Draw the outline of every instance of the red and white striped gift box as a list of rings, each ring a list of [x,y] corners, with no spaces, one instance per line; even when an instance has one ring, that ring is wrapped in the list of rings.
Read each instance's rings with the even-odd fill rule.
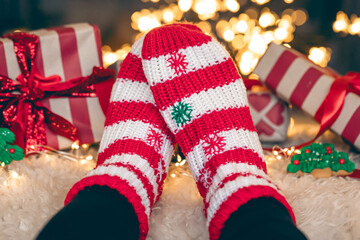
[[[29,32],[39,37],[40,43],[38,47],[35,62],[37,68],[42,76],[47,77],[54,75],[59,75],[64,82],[78,77],[90,75],[94,66],[102,66],[101,43],[99,29],[94,25],[83,23],[78,23],[52,28],[38,30]],[[104,127],[105,117],[97,97],[71,98],[52,98],[41,100],[42,104],[53,112],[61,116],[71,122],[78,130],[80,138],[80,143],[91,143],[100,141]],[[15,55],[13,42],[10,39],[0,38],[0,74],[15,80],[20,73],[20,69]],[[47,145],[57,149],[71,147],[72,141],[61,136],[57,135],[46,127]]]
[[[269,91],[247,91],[247,95],[249,104],[250,111],[255,127],[257,130],[261,142],[281,142],[286,140],[287,136],[287,132],[290,120],[289,111],[288,107],[285,103],[281,101],[273,94]]]
[[[313,63],[300,53],[284,46],[271,43],[264,55],[260,60],[254,71],[264,83],[276,93],[280,98],[297,106],[312,116],[319,122],[320,113],[318,111],[327,95],[336,77],[331,70],[321,68]],[[344,104],[336,121],[332,124],[331,129],[351,143],[356,147],[360,149],[360,96],[349,91],[345,98]]]

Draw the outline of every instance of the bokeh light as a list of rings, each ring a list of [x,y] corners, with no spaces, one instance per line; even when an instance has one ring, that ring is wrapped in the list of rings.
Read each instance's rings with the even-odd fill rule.
[[[181,11],[186,12],[190,10],[193,3],[192,0],[179,0],[178,3],[178,5]]]
[[[349,34],[354,35],[358,34],[360,37],[360,18],[356,14],[352,14],[350,20],[346,13],[342,12],[344,11],[339,11],[336,16],[336,19],[333,23],[332,28],[333,26],[333,31],[338,33],[342,33],[343,36]]]
[[[290,6],[295,0],[283,0],[284,10],[276,13],[271,10],[268,4],[271,0],[176,0],[169,1],[163,0],[156,0],[158,8],[144,9],[134,12],[131,17],[131,25],[133,29],[139,32],[136,38],[156,27],[167,24],[179,21],[195,21],[192,19],[198,19],[194,23],[207,34],[216,38],[226,46],[234,58],[241,73],[245,76],[251,74],[260,57],[264,54],[269,43],[274,42],[279,44],[292,43],[296,27],[305,24],[308,18],[306,10],[302,9],[294,9]],[[107,47],[103,47],[104,61],[105,66],[109,65],[115,61],[124,59],[126,55],[130,50],[130,45],[126,45],[115,51],[113,51]],[[360,28],[360,21],[351,26],[354,33]],[[141,1],[148,2],[154,0],[143,0]]]
[[[315,63],[323,67],[325,67],[330,59],[331,53],[331,49],[323,47],[312,47],[309,52],[308,58]]]

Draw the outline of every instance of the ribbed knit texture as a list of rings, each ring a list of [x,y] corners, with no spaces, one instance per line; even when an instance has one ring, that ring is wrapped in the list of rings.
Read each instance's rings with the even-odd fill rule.
[[[193,25],[185,24],[173,24],[154,29],[145,36],[142,51],[142,61],[143,69],[156,103],[166,123],[186,156],[198,186],[199,191],[204,200],[210,239],[218,239],[226,221],[231,213],[250,200],[264,196],[275,198],[287,208],[294,221],[294,215],[291,208],[278,187],[273,184],[268,176],[261,145],[250,115],[245,87],[230,56],[220,44]]]
[[[116,82],[113,87],[105,124],[105,128],[99,150],[97,167],[88,173],[87,176],[74,185],[65,199],[65,205],[81,190],[88,186],[97,185],[104,185],[117,190],[120,194],[124,195],[133,206],[139,221],[140,239],[145,239],[148,232],[148,223],[152,207],[159,198],[161,194],[163,184],[171,157],[173,151],[174,137],[167,127],[156,106],[143,72],[141,58],[141,50],[144,36],[133,45],[132,49],[123,62],[120,69]]]

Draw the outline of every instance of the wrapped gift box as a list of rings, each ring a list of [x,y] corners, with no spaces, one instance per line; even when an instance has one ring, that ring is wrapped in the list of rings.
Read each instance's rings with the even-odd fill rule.
[[[326,104],[324,101],[328,94],[333,83],[340,77],[328,68],[321,68],[310,61],[305,56],[294,50],[281,45],[271,43],[264,55],[260,60],[254,71],[265,84],[277,94],[282,99],[293,104],[312,116],[319,122],[321,121],[322,110]],[[360,149],[360,96],[350,91],[348,91],[345,97],[344,103],[334,123],[332,124],[331,129],[356,147]]]
[[[260,140],[263,142],[278,142],[285,141],[287,136],[287,132],[290,120],[288,107],[285,103],[281,101],[269,91],[263,91],[259,92],[251,91],[247,91],[248,98],[250,110],[254,124],[258,132]]]
[[[91,75],[94,66],[102,66],[101,42],[98,28],[94,25],[82,23],[33,31],[29,33],[38,37],[39,42],[34,61],[35,66],[39,74],[43,77],[48,77],[52,75],[57,75],[61,77],[61,81],[67,81],[81,77]],[[104,127],[105,117],[100,103],[98,97],[61,97],[59,98],[47,98],[40,101],[42,106],[46,107],[51,111],[67,120],[77,128],[80,140],[80,144],[87,143],[91,143],[100,141]],[[0,75],[6,76],[15,81],[21,72],[17,58],[14,51],[14,45],[11,39],[4,38],[0,38]],[[70,147],[73,141],[56,134],[46,126],[46,138],[48,146],[58,149]],[[102,99],[102,101],[108,101],[108,99]]]

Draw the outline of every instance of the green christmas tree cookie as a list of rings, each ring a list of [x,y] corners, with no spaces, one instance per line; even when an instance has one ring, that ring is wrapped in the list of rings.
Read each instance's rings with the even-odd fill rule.
[[[16,145],[11,145],[15,139],[15,135],[9,130],[5,128],[0,128],[0,157],[1,167],[10,163],[14,160],[19,161],[17,160],[22,160],[24,157],[24,153],[23,149]]]
[[[335,151],[333,145],[328,143],[312,143],[311,145],[301,148],[301,153],[293,156],[291,159],[291,163],[287,166],[287,171],[291,173],[296,173],[299,175],[303,175],[304,173],[308,173],[312,174],[316,178],[323,178],[333,176],[343,176],[350,175],[354,171],[355,167],[354,163],[349,160],[347,153]]]

